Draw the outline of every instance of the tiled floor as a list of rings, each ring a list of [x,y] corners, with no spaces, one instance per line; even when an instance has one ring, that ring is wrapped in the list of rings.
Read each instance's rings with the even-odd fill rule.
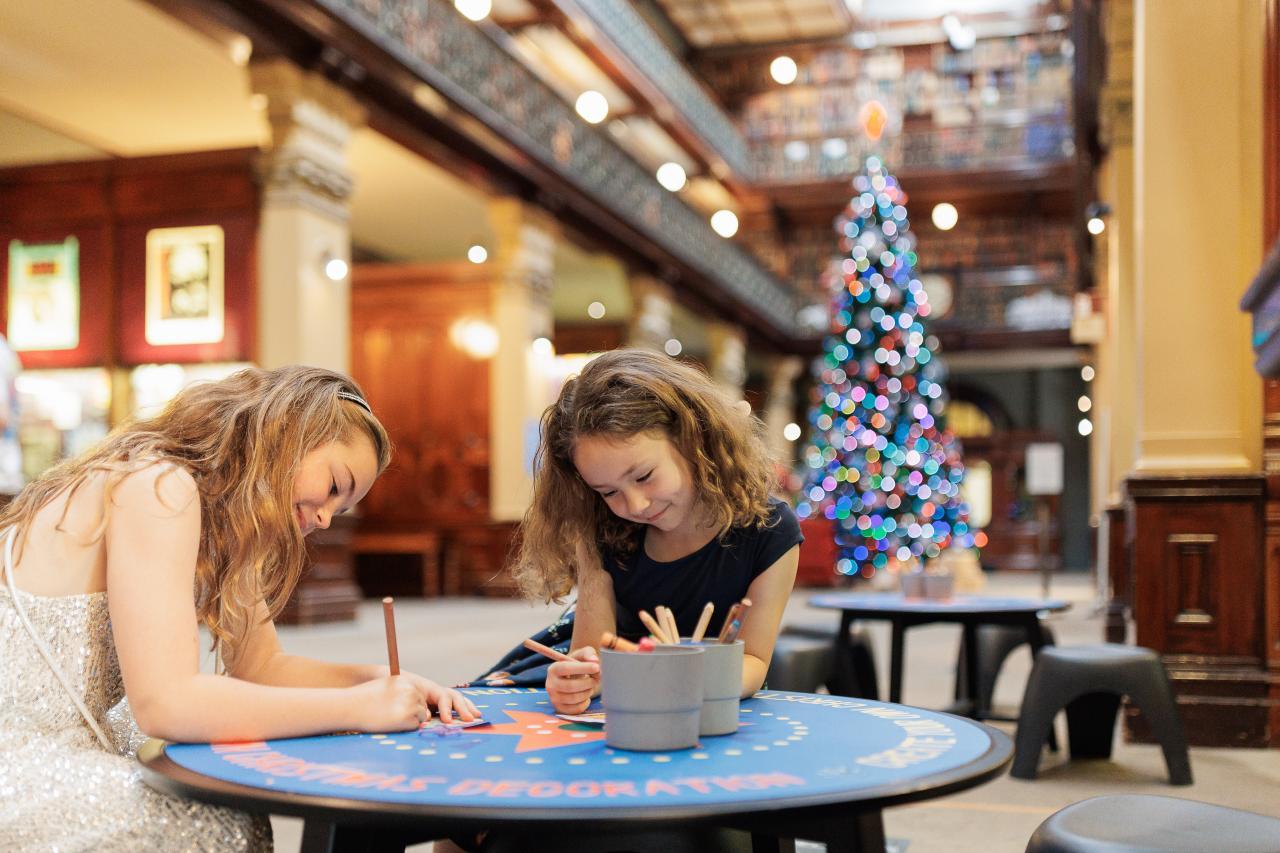
[[[1159,794],[1214,802],[1280,817],[1280,751],[1194,749],[1191,756],[1196,785],[1178,788],[1168,787],[1159,747],[1120,743],[1109,762],[1067,762],[1063,755],[1046,753],[1038,780],[1027,782],[1003,776],[984,786],[943,799],[887,810],[885,816],[886,830],[898,849],[918,853],[1018,853],[1041,820],[1065,805],[1097,794],[1122,792]],[[547,624],[559,612],[557,607],[489,599],[398,600],[396,613],[402,666],[450,684],[481,674],[516,642]],[[907,633],[904,702],[927,707],[944,707],[952,693],[958,626],[919,627]],[[366,602],[354,624],[280,629],[282,642],[289,652],[342,661],[378,661],[386,656],[380,609],[377,602]],[[1050,619],[1059,644],[1101,642],[1102,624],[1091,579],[1081,574],[1056,577],[1051,593],[1072,600],[1073,608]],[[996,705],[1016,709],[1031,661],[1024,646],[1010,657],[996,686]],[[807,607],[807,591],[797,591],[787,609],[786,623],[835,626],[836,614]],[[986,594],[1038,595],[1040,585],[1034,576],[989,576]],[[883,692],[887,687],[889,635],[887,623],[870,623]],[[289,819],[276,819],[277,850],[290,853],[300,846],[300,822]],[[996,723],[1012,734],[1014,726]],[[414,853],[430,850],[425,844]]]

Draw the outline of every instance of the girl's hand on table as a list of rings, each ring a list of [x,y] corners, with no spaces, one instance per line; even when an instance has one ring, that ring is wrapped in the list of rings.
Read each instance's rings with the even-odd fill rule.
[[[425,697],[412,676],[398,675],[373,679],[349,688],[352,699],[353,727],[361,731],[381,733],[413,730],[432,717]]]
[[[427,678],[410,673],[404,674],[412,680],[429,705],[436,708],[437,715],[442,722],[451,723],[455,714],[461,721],[468,722],[479,719],[481,715],[472,701],[457,690],[445,687]]]

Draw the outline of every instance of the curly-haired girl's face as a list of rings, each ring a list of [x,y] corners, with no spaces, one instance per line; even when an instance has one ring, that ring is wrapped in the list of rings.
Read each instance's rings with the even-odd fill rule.
[[[377,458],[372,441],[365,434],[356,434],[347,442],[331,442],[314,449],[304,456],[295,472],[293,482],[293,505],[295,520],[304,536],[317,528],[327,529],[333,516],[349,510],[364,497],[377,477]]]
[[[609,509],[617,516],[629,521],[650,525],[665,532],[670,532],[696,520],[694,512],[696,501],[689,465],[670,440],[660,434],[642,433],[626,438],[603,436],[589,436],[578,439],[575,445],[573,459],[578,472],[587,485],[601,495]]]

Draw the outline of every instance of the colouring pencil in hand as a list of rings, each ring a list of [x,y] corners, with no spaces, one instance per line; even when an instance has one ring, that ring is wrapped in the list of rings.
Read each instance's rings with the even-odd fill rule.
[[[530,650],[543,655],[555,661],[573,661],[572,658],[552,648],[531,639],[524,639],[523,646]]]
[[[384,597],[382,601],[385,626],[390,675],[395,676],[400,674],[394,615],[394,606],[392,597]]]

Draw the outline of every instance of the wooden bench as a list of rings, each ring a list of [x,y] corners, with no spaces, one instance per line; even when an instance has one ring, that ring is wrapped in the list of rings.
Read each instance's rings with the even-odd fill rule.
[[[355,534],[352,544],[352,551],[356,554],[392,554],[415,555],[420,559],[420,587],[422,596],[426,598],[439,596],[442,592],[441,569],[441,534],[436,530],[380,529],[362,530]]]

